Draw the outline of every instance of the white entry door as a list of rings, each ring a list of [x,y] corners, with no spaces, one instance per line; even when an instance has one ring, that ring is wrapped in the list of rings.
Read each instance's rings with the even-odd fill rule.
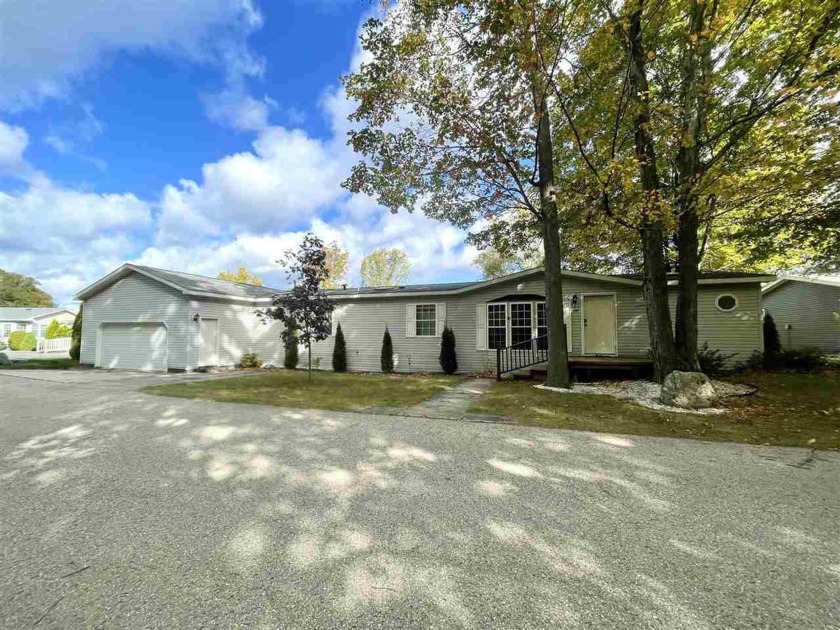
[[[219,344],[219,319],[207,319],[201,318],[199,326],[199,357],[198,364],[200,367],[211,366],[219,366],[218,348]]]
[[[614,295],[584,295],[582,299],[583,354],[590,355],[615,355],[617,351],[616,344],[616,329],[617,331],[615,300]]]

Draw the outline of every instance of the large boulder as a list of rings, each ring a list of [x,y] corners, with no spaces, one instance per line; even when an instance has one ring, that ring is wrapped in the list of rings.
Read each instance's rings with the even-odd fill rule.
[[[0,365],[10,365],[11,361],[8,356],[4,353],[0,351]]]
[[[716,393],[709,379],[705,374],[698,372],[692,372],[672,371],[665,379],[662,385],[660,400],[665,405],[688,409],[698,409],[711,407],[717,399]]]

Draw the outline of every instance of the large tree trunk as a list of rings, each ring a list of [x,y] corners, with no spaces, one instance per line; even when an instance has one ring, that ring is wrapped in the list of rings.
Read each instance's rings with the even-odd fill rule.
[[[688,34],[688,45],[681,64],[682,85],[681,122],[681,140],[676,159],[677,184],[676,205],[679,215],[677,238],[679,280],[675,321],[675,343],[677,366],[682,370],[699,371],[698,351],[698,315],[697,300],[700,256],[699,251],[699,221],[696,190],[702,176],[703,167],[699,148],[705,125],[706,94],[711,66],[709,35],[704,33],[707,3],[700,0],[692,0],[689,7]],[[711,18],[715,17],[715,6],[711,8]]]
[[[549,111],[545,96],[535,92],[535,102],[537,114],[537,146],[538,182],[545,260],[546,313],[548,332],[548,363],[546,385],[553,387],[570,388],[566,331],[563,314],[563,300],[561,266],[561,247],[559,229],[559,220],[554,187],[554,161]]]
[[[676,364],[679,369],[689,371],[700,371],[698,356],[698,308],[697,304],[699,271],[699,245],[698,241],[699,219],[695,208],[691,208],[680,215],[678,231],[678,249],[679,279],[675,319],[675,338]]]
[[[662,204],[654,143],[650,128],[649,98],[650,93],[645,71],[646,52],[643,45],[641,21],[645,0],[638,0],[629,16],[629,24],[626,33],[630,94],[636,109],[633,121],[635,152],[639,165],[639,173],[644,196],[639,229],[642,243],[643,259],[643,292],[645,300],[654,369],[655,380],[661,383],[674,366],[675,350],[672,324],[670,314],[664,252],[664,235],[661,219]]]

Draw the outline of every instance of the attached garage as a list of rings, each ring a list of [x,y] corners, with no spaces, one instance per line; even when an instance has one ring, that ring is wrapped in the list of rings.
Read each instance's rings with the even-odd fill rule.
[[[264,325],[256,310],[267,307],[277,290],[130,264],[126,264],[80,292],[76,297],[83,302],[81,363],[106,369],[115,369],[188,371],[211,366],[232,366],[238,364],[245,353],[256,352],[263,361],[282,362],[283,352],[280,322]]]
[[[157,322],[146,322],[128,323],[121,322],[117,323],[102,323],[97,344],[98,352],[96,367],[111,369],[128,369],[166,371],[168,367],[168,332],[165,324]]]

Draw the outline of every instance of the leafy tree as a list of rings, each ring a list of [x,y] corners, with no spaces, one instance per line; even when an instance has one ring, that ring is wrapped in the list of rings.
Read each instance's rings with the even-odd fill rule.
[[[287,344],[293,340],[301,342],[307,347],[309,379],[312,377],[312,343],[328,338],[331,330],[330,315],[334,307],[333,302],[321,291],[321,286],[328,274],[326,263],[326,253],[323,242],[312,233],[307,233],[297,251],[291,250],[286,252],[285,259],[287,277],[292,284],[292,289],[273,297],[271,307],[259,312],[263,317],[282,321],[285,325],[281,335]]]
[[[284,345],[284,367],[287,369],[292,370],[296,369],[299,361],[299,346],[296,330],[292,327],[289,334],[283,337]]]
[[[479,253],[474,259],[474,264],[481,268],[483,279],[494,279],[543,265],[543,259],[535,252],[504,252],[494,249],[488,249]]]
[[[410,264],[407,256],[402,250],[395,248],[390,249],[380,248],[364,257],[361,264],[361,273],[362,285],[367,287],[390,286],[396,286],[407,282],[410,274]]]
[[[61,323],[57,320],[52,320],[45,331],[45,338],[50,339],[66,337],[71,337],[72,332],[70,327]]]
[[[368,193],[393,212],[419,210],[430,216],[465,228],[479,221],[502,226],[525,215],[527,223],[539,225],[544,254],[549,344],[548,385],[569,387],[565,326],[563,322],[560,227],[553,148],[552,101],[547,75],[537,62],[536,53],[544,38],[564,38],[563,17],[548,4],[530,0],[514,3],[489,0],[406,0],[387,8],[385,18],[373,18],[364,25],[361,44],[370,57],[357,72],[344,78],[345,91],[359,103],[350,120],[360,125],[350,132],[350,144],[366,158],[355,166],[345,185],[350,191]],[[558,73],[561,59],[555,55],[548,63]],[[583,25],[586,16],[575,17]]]
[[[386,325],[382,343],[380,363],[382,372],[388,374],[392,373],[394,370],[393,345],[390,333]]]
[[[456,341],[454,333],[449,326],[445,326],[441,338],[441,349],[439,359],[442,370],[447,374],[454,374],[458,369],[456,350]]]
[[[336,372],[347,372],[347,359],[345,339],[340,322],[339,324],[338,322],[334,343],[332,362],[333,370]]]
[[[754,239],[753,261],[773,250],[768,245],[779,234],[789,243],[811,236],[807,246],[824,251],[838,246],[817,247],[826,236],[837,233],[836,204],[837,142],[836,106],[830,98],[837,74],[838,8],[837,3],[734,0],[715,2],[629,0],[620,6],[600,5],[589,14],[590,31],[566,38],[563,59],[575,59],[556,75],[545,72],[555,57],[538,57],[570,132],[568,144],[554,145],[561,156],[568,157],[568,146],[577,148],[577,159],[564,165],[573,190],[588,201],[585,226],[613,223],[619,238],[640,253],[654,356],[660,377],[676,364],[683,369],[697,369],[697,279],[705,251]],[[674,330],[668,316],[665,273],[670,263],[680,275]],[[784,198],[789,189],[799,198],[794,204]],[[639,248],[623,237],[635,233]],[[720,237],[714,238],[714,227],[721,226]]]
[[[321,286],[325,289],[337,289],[346,282],[346,276],[349,264],[349,253],[341,249],[337,242],[333,242],[326,247],[326,265],[328,272],[328,277]]]
[[[73,323],[71,331],[71,346],[69,354],[72,359],[79,361],[80,359],[83,318],[83,302],[79,307],[78,311]]]
[[[251,273],[244,267],[241,266],[234,272],[223,271],[218,274],[217,278],[221,280],[257,286],[262,286],[262,279]]]
[[[51,296],[39,288],[39,282],[33,278],[10,272],[0,269],[0,306],[13,307],[54,307],[54,302]]]

